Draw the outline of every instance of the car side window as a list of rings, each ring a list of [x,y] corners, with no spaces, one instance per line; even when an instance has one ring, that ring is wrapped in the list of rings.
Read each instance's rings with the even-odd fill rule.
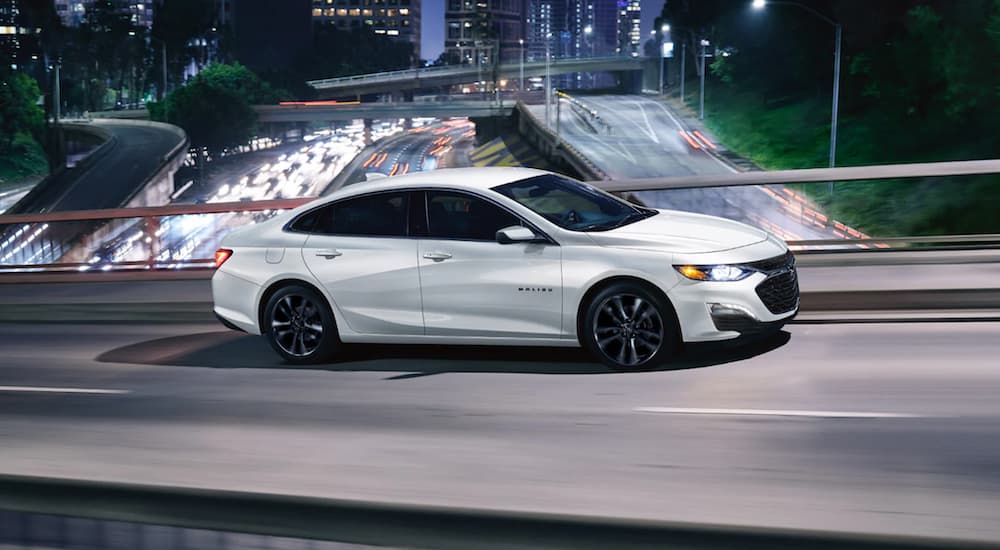
[[[485,200],[463,193],[436,191],[429,191],[427,197],[428,237],[434,238],[495,241],[497,231],[510,226],[521,225],[520,219],[507,211]]]
[[[317,216],[313,224],[312,232],[331,235],[351,235],[404,237],[408,234],[406,229],[407,209],[407,194],[402,192],[395,193],[382,193],[344,200],[317,210]]]

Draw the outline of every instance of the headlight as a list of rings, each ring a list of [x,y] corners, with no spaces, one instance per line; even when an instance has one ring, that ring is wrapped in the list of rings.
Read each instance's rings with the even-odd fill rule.
[[[685,277],[692,280],[703,281],[738,281],[746,278],[756,271],[752,269],[735,265],[711,265],[707,266],[685,265],[679,265],[674,268]]]

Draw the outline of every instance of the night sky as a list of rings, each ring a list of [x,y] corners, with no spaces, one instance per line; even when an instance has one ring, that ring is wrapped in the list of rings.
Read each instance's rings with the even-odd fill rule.
[[[444,10],[445,0],[422,0],[422,33],[421,58],[433,61],[442,53],[444,45]],[[642,35],[646,37],[653,25],[653,21],[662,10],[663,0],[641,0],[642,26]]]

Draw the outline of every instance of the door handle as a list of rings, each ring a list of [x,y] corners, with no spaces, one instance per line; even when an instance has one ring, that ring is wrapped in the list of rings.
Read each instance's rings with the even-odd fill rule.
[[[338,250],[334,249],[322,249],[316,251],[315,254],[317,256],[323,257],[327,259],[332,259],[339,256],[344,254]]]
[[[429,252],[424,254],[423,253],[423,258],[433,260],[437,262],[452,258],[452,255],[448,253],[442,252]]]

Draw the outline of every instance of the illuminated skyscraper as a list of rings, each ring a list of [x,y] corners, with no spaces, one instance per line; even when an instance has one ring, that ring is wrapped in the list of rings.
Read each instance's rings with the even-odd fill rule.
[[[482,64],[492,66],[498,51],[501,62],[514,62],[520,58],[521,40],[525,38],[525,0],[447,0],[445,18],[446,22],[445,53],[451,60],[466,64]]]
[[[641,47],[641,23],[640,0],[617,0],[617,48],[616,52],[620,55],[626,55],[635,57],[640,55]]]
[[[96,2],[109,2],[123,13],[127,13],[133,25],[144,27],[152,27],[155,5],[163,0],[55,0],[56,11],[65,26],[72,27],[79,26],[86,18],[87,13]]]
[[[345,30],[367,28],[377,35],[410,41],[414,46],[414,59],[420,60],[421,27],[421,0],[312,0],[312,17],[315,22],[334,25]]]

